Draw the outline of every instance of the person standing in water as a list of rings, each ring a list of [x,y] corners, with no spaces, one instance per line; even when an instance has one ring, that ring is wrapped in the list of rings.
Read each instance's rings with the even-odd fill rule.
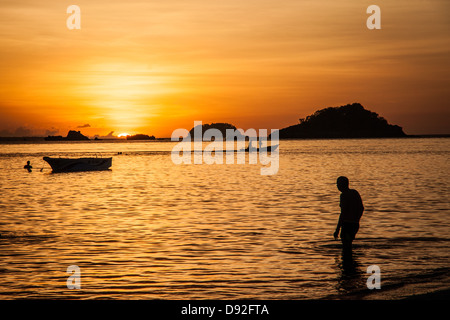
[[[24,169],[27,169],[29,173],[30,172],[31,172],[32,167],[29,160],[28,162],[27,160],[27,163],[24,167]]]
[[[352,243],[359,229],[359,222],[364,210],[363,202],[358,191],[349,188],[349,181],[347,177],[341,176],[337,180],[337,188],[341,191],[340,200],[340,205],[341,211],[334,237],[337,241],[340,231],[340,236],[343,246],[344,253],[351,253],[352,247]]]

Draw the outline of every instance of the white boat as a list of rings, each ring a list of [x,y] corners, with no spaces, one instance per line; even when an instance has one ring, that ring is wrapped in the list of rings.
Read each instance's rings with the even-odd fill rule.
[[[47,162],[52,168],[52,172],[68,172],[87,171],[91,171],[106,170],[110,168],[112,164],[112,157],[108,158],[58,158],[44,157],[43,160]]]

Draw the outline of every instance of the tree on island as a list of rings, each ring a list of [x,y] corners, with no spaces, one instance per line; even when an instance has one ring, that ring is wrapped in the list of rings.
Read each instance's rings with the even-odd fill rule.
[[[313,114],[299,120],[299,124],[287,127],[279,130],[279,139],[300,138],[358,138],[381,137],[404,137],[406,135],[400,126],[388,124],[387,120],[375,113],[365,109],[360,103],[354,103],[338,107],[330,107],[319,110]]]

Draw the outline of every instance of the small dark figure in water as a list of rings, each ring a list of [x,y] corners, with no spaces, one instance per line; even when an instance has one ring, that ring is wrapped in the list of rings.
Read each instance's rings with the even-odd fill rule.
[[[355,236],[359,229],[359,222],[364,210],[363,203],[358,191],[349,188],[349,181],[347,177],[342,176],[337,179],[337,188],[341,191],[340,200],[341,213],[339,219],[334,236],[337,241],[339,235],[339,231],[341,231],[340,237],[343,245],[343,253],[351,253],[352,249],[352,242],[355,238]]]
[[[29,160],[28,162],[27,160],[27,163],[24,167],[24,169],[27,169],[29,173],[30,172],[31,172],[32,167]]]

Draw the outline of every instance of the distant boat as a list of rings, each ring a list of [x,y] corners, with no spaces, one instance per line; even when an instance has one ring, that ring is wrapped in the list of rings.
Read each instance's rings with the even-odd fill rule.
[[[58,158],[44,157],[43,160],[47,162],[52,168],[52,172],[66,172],[89,171],[93,171],[106,170],[110,168],[112,164],[112,157],[108,158]]]

